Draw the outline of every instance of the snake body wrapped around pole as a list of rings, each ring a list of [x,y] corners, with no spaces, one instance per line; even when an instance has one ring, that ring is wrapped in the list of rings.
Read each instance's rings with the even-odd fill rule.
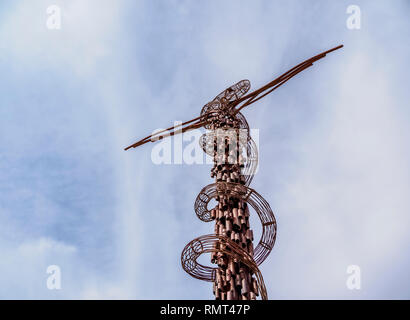
[[[205,153],[213,157],[214,165],[211,171],[211,177],[215,178],[215,183],[209,185],[202,189],[195,200],[195,212],[199,219],[205,222],[215,221],[215,233],[198,237],[187,244],[182,253],[181,260],[184,270],[192,276],[198,279],[213,282],[213,292],[217,300],[253,300],[260,295],[262,299],[267,299],[267,294],[262,275],[258,267],[266,258],[273,248],[276,237],[276,221],[272,211],[265,199],[249,186],[257,169],[258,159],[257,147],[250,135],[248,123],[242,113],[234,113],[229,107],[229,103],[238,99],[249,90],[250,84],[248,80],[243,80],[220,94],[203,108],[201,115],[209,115],[207,119],[208,123],[206,127],[209,131],[201,137],[200,144]],[[262,235],[256,247],[253,246],[253,233],[249,221],[251,207],[258,215],[262,225]],[[204,266],[198,262],[198,257],[206,253],[211,253],[211,262],[218,265],[215,267]],[[218,203],[213,209],[207,207],[212,199]]]

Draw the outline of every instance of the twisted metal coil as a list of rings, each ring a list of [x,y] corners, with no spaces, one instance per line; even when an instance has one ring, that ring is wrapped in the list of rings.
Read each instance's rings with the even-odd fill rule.
[[[200,115],[202,117],[206,115],[204,118],[210,119],[220,114],[220,111],[229,109],[229,104],[239,99],[246,94],[249,90],[251,86],[249,80],[242,80],[237,83],[226,89],[215,97],[212,101],[208,102],[202,109]],[[211,129],[212,125],[208,123],[203,126],[207,129]],[[243,118],[243,119],[247,125],[246,120],[242,115],[237,118]],[[243,123],[242,119],[239,120]]]
[[[247,145],[247,155],[242,172],[242,174],[245,178],[245,186],[249,186],[253,179],[253,178],[257,171],[258,165],[258,152],[256,144],[252,138],[250,138]]]
[[[261,274],[258,267],[267,257],[270,253],[275,243],[277,227],[276,220],[272,211],[269,205],[263,197],[254,190],[246,186],[236,183],[219,182],[209,185],[202,189],[198,195],[195,202],[195,211],[199,219],[205,222],[209,222],[213,220],[210,211],[207,207],[210,201],[220,196],[231,197],[241,199],[251,205],[258,215],[262,224],[262,235],[252,258],[247,252],[234,242],[225,236],[215,234],[202,236],[195,239],[186,245],[181,254],[181,263],[184,270],[193,277],[201,280],[210,281],[215,281],[216,273],[217,268],[201,265],[197,260],[199,256],[205,253],[223,253],[244,264],[255,274],[262,299],[267,299],[267,294],[265,285]]]
[[[207,253],[222,253],[244,264],[253,272],[256,277],[260,293],[263,300],[267,300],[267,293],[263,278],[258,266],[252,257],[239,246],[228,238],[224,236],[212,234],[213,235],[204,235],[193,240],[186,245],[181,256],[181,262],[184,270],[195,278],[207,281],[215,281],[216,275],[216,268],[204,266],[197,261],[200,255]]]
[[[276,220],[270,206],[262,196],[254,190],[241,184],[222,182],[218,182],[204,187],[198,195],[194,205],[196,214],[201,221],[208,222],[212,221],[211,213],[208,207],[208,203],[213,199],[215,199],[220,196],[232,197],[244,200],[255,210],[259,217],[262,225],[262,234],[259,242],[254,251],[254,259],[258,266],[263,262],[270,253],[275,243],[277,227]]]

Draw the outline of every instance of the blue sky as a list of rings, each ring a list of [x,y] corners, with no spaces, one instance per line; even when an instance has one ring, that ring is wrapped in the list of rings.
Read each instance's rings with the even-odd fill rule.
[[[408,271],[410,264],[408,227],[410,223],[409,140],[408,78],[410,45],[409,1],[403,1],[218,1],[116,1],[88,0],[52,1],[5,1],[0,4],[0,201],[0,298],[90,299],[99,298],[152,299],[212,299],[211,284],[190,278],[180,267],[180,254],[185,244],[195,237],[213,232],[213,226],[197,219],[193,209],[194,200],[201,188],[211,182],[209,165],[156,165],[151,162],[152,144],[127,152],[122,148],[158,128],[172,125],[175,120],[187,120],[197,116],[203,105],[228,86],[242,79],[249,79],[255,89],[307,58],[342,43],[346,47],[329,56],[244,112],[251,127],[259,130],[260,168],[251,186],[269,202],[278,220],[278,237],[274,250],[261,267],[270,299],[314,298],[369,299],[410,298]],[[351,264],[360,265],[362,273],[362,289],[353,291],[346,288],[346,267]],[[46,8],[54,3],[61,7],[63,28],[51,31],[46,28]],[[62,274],[62,290],[48,290],[46,267],[53,264],[60,265]],[[360,5],[363,23],[360,30],[348,30],[346,8],[351,4]],[[252,221],[256,232],[258,220]]]

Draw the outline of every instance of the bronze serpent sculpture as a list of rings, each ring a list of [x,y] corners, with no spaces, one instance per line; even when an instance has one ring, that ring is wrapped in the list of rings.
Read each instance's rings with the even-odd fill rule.
[[[234,114],[229,108],[228,103],[240,98],[250,89],[250,81],[242,80],[220,94],[203,108],[201,115],[207,114],[210,121],[206,127],[211,130],[203,135],[199,142],[202,150],[214,158],[214,167],[211,174],[216,178],[216,182],[203,188],[197,197],[194,205],[196,214],[201,221],[208,222],[216,220],[215,229],[215,235],[205,235],[192,240],[184,249],[181,255],[181,261],[183,269],[192,276],[198,279],[214,282],[214,291],[216,298],[229,299],[239,298],[244,299],[254,299],[260,294],[263,300],[268,298],[263,279],[258,267],[267,257],[275,244],[277,225],[272,211],[266,200],[254,190],[248,187],[257,169],[258,154],[256,144],[250,136],[249,125],[241,113]],[[262,235],[257,247],[253,248],[253,233],[249,225],[249,204],[259,216],[262,226]],[[210,267],[200,264],[197,260],[203,253],[212,253],[211,263],[217,263],[219,267]],[[213,199],[220,203],[214,209],[208,210],[208,204]]]
[[[330,53],[344,46],[340,45],[304,61],[260,88],[250,93],[250,80],[243,80],[226,89],[203,107],[198,117],[166,129],[158,131],[125,148],[126,150],[140,146],[148,142],[154,142],[174,135],[203,127],[209,131],[201,136],[199,143],[203,151],[213,158],[214,165],[211,171],[211,177],[215,178],[215,182],[202,189],[195,200],[195,211],[198,218],[205,222],[215,221],[214,234],[201,236],[189,242],[182,251],[181,260],[183,269],[194,278],[212,282],[215,298],[221,300],[242,300],[255,299],[259,294],[263,300],[268,298],[263,278],[258,267],[265,260],[272,250],[276,240],[277,225],[272,211],[265,199],[249,186],[256,172],[258,163],[258,152],[256,144],[251,137],[248,123],[240,111],[258,101],[310,66]],[[262,235],[255,249],[253,246],[253,232],[249,225],[250,207],[257,213],[262,225]],[[217,267],[204,266],[198,262],[198,258],[205,253],[211,253],[211,263],[217,264]],[[212,210],[207,207],[213,199],[217,204]]]

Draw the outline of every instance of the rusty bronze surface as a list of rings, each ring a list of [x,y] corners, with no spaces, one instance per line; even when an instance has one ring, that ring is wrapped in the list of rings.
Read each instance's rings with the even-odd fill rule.
[[[258,150],[250,135],[249,126],[241,110],[259,100],[279,87],[291,78],[331,52],[340,49],[341,45],[311,58],[301,63],[259,89],[247,94],[250,89],[250,80],[243,80],[226,89],[203,107],[199,117],[146,137],[125,149],[135,148],[150,141],[154,142],[169,136],[202,127],[208,130],[199,141],[202,150],[213,158],[214,165],[211,171],[211,177],[215,178],[215,182],[203,188],[196,198],[194,207],[197,217],[204,222],[215,221],[214,234],[201,236],[188,243],[183,250],[181,256],[181,263],[184,270],[193,277],[201,280],[213,282],[213,292],[217,300],[254,300],[259,295],[263,300],[268,298],[267,292],[262,275],[258,267],[265,260],[272,250],[275,243],[277,228],[275,217],[267,201],[258,193],[249,187],[258,165]],[[253,232],[249,225],[250,207],[257,213],[262,225],[262,235],[255,249],[253,245]],[[202,254],[211,254],[211,264],[216,264],[216,267],[205,266],[197,261]],[[207,208],[212,199],[218,204],[213,208]]]

